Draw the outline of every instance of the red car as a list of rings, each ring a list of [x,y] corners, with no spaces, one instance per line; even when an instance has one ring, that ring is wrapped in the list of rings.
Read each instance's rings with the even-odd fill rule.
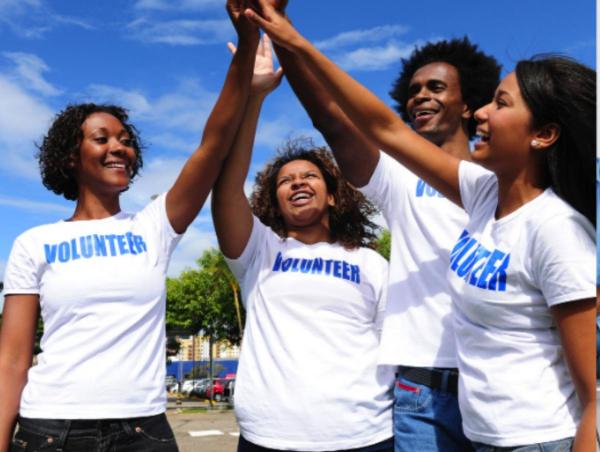
[[[230,378],[223,379],[217,379],[213,380],[213,399],[218,402],[219,402],[227,398],[229,394],[231,386],[231,382],[235,380]],[[210,398],[210,393],[211,389],[209,384],[204,391],[204,397],[208,399]]]

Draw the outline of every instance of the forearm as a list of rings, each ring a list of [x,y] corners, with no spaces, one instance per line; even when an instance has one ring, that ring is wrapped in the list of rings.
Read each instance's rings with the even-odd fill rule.
[[[575,438],[572,451],[575,452],[595,452],[596,450],[595,446],[596,440],[596,403],[594,399],[593,403],[590,403],[583,407],[582,414]]]
[[[13,435],[16,419],[18,413],[21,395],[23,389],[26,382],[27,373],[27,369],[21,369],[11,366],[2,366],[0,369],[0,452],[7,451]]]
[[[223,87],[212,111],[207,120],[200,146],[203,152],[210,152],[214,150],[229,150],[245,109],[249,94],[252,70],[254,65],[257,44],[257,40],[240,41],[239,46],[232,59]],[[214,156],[223,160],[227,156],[227,152],[221,152]]]
[[[367,184],[378,161],[379,157],[378,148],[368,141],[343,112],[317,78],[313,76],[301,59],[291,52],[280,46],[275,46],[276,53],[292,89],[308,114],[313,124],[323,136],[332,150],[339,165],[345,177],[356,186],[363,186]]]
[[[252,214],[244,190],[244,185],[249,169],[259,114],[264,98],[264,94],[250,97],[239,129],[232,147],[213,190],[212,201],[212,211],[215,228],[220,248],[224,255],[231,258],[238,258],[245,247],[252,228]]]
[[[579,300],[561,304],[550,308],[556,322],[560,337],[564,355],[582,410],[582,416],[578,427],[573,450],[579,452],[595,451],[596,382],[595,367],[596,344],[595,299]]]

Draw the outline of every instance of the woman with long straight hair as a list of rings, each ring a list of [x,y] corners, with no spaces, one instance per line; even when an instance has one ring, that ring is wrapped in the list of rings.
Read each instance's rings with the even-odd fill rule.
[[[478,451],[509,450],[595,450],[595,425],[596,397],[594,367],[596,292],[595,271],[595,229],[594,164],[596,149],[596,72],[566,57],[549,56],[522,61],[502,80],[491,103],[476,111],[478,141],[471,158],[482,166],[457,160],[416,134],[379,99],[332,63],[294,29],[288,20],[275,11],[268,0],[258,0],[259,9],[245,12],[279,44],[299,56],[332,94],[337,103],[365,136],[468,212],[470,219],[451,252],[448,276],[454,299],[454,317],[460,375],[459,398],[465,432]]]

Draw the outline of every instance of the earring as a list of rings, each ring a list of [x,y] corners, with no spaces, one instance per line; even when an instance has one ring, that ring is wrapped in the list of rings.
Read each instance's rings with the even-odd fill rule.
[[[539,147],[540,143],[538,140],[533,139],[532,141],[531,139],[531,145],[534,149],[535,148]]]

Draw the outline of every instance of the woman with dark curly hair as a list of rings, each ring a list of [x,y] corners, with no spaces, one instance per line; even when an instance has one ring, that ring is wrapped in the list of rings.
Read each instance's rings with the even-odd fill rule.
[[[69,106],[57,116],[40,146],[39,161],[44,185],[54,192],[76,202],[74,213],[69,219],[33,228],[20,235],[14,243],[6,269],[4,284],[5,301],[0,341],[0,452],[8,449],[16,421],[19,427],[9,450],[34,450],[86,452],[112,450],[143,451],[176,451],[177,446],[165,416],[166,402],[165,379],[165,278],[171,254],[186,229],[199,212],[218,174],[241,118],[247,98],[259,31],[240,14],[242,1],[229,0],[228,10],[240,39],[240,51],[234,56],[221,93],[207,122],[201,143],[186,163],[171,189],[135,214],[123,213],[120,208],[120,194],[127,189],[142,165],[140,140],[125,111],[117,106],[86,104]],[[39,311],[44,321],[44,333],[37,365],[31,368],[33,344]]]
[[[372,93],[331,62],[293,28],[292,24],[265,0],[258,0],[262,16],[250,8],[245,12],[279,44],[298,56],[329,91],[334,99],[362,134],[468,212],[469,221],[451,251],[448,277],[453,298],[453,318],[459,368],[459,402],[465,434],[478,452],[560,450],[595,451],[596,385],[594,368],[596,295],[595,263],[595,201],[593,176],[596,150],[596,71],[566,57],[546,56],[521,61],[499,84],[491,102],[475,111],[479,139],[472,154],[474,163],[457,159],[411,130],[402,120]]]
[[[243,191],[260,107],[266,95],[278,85],[280,74],[273,72],[271,50],[267,40],[258,55],[249,101],[233,147],[213,191],[212,210],[219,244],[241,286],[246,310],[246,324],[236,383],[235,409],[241,432],[238,448],[239,452],[288,450],[315,451],[329,450],[392,451],[392,387],[394,376],[390,367],[377,367],[377,352],[386,292],[387,262],[368,246],[374,238],[369,216],[374,210],[364,197],[343,178],[328,152],[322,148],[305,147],[299,142],[290,142],[258,176],[250,204]]]

